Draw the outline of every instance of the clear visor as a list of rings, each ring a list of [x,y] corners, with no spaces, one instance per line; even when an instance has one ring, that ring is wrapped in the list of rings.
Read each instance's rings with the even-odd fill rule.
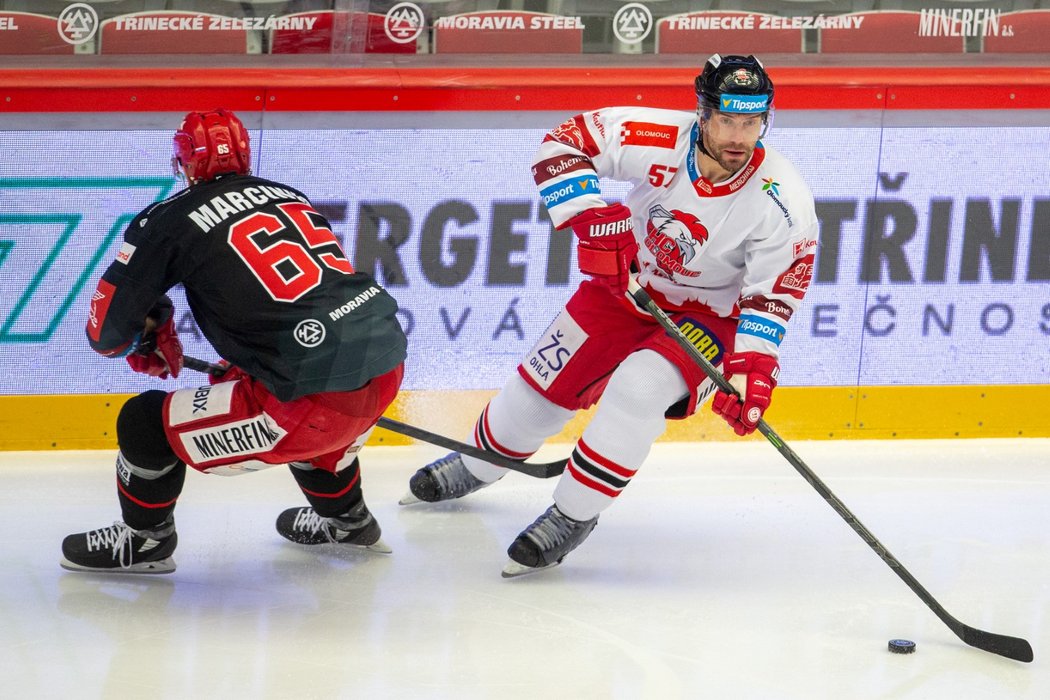
[[[170,160],[172,172],[175,178],[180,180],[185,179],[185,175],[182,169],[178,156],[173,155]]]

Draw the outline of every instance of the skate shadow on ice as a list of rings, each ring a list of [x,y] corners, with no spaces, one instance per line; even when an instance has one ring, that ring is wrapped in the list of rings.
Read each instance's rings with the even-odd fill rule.
[[[59,593],[57,604],[59,612],[90,622],[104,630],[126,616],[135,616],[143,619],[168,610],[177,582],[166,577],[137,574],[119,574],[65,573],[59,579]]]

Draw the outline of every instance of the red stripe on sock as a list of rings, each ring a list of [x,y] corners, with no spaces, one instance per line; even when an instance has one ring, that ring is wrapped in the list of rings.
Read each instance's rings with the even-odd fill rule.
[[[301,490],[306,494],[322,498],[338,498],[344,495],[356,485],[360,479],[360,470],[358,472],[348,485],[337,493],[323,493],[311,491],[300,486]]]
[[[475,432],[475,442],[478,447],[484,447],[480,438],[480,431],[483,431],[485,440],[496,452],[512,459],[517,459],[524,460],[531,456],[535,452],[517,452],[507,448],[494,439],[488,421],[488,406],[486,406],[477,424]]]
[[[583,442],[582,438],[577,442],[577,447],[586,458],[592,462],[623,478],[628,479],[632,478],[636,474],[637,469],[632,470],[615,463],[599,454]]]
[[[167,502],[156,504],[146,502],[134,496],[124,488],[124,487],[118,478],[117,483],[118,491],[132,502],[141,507],[151,509],[158,509],[168,507],[176,503],[177,497]]]
[[[613,498],[619,496],[620,490],[614,489],[603,483],[595,480],[581,471],[570,458],[567,465],[569,474],[576,480],[584,486]]]

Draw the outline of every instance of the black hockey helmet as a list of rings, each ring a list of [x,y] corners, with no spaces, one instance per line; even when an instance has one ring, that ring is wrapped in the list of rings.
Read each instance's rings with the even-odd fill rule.
[[[713,54],[707,61],[701,73],[695,80],[695,88],[701,109],[709,109],[727,112],[750,114],[768,113],[773,107],[774,86],[760,61],[754,56],[726,55]]]

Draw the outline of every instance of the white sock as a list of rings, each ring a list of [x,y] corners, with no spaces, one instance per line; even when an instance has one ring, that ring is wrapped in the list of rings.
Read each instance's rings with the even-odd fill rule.
[[[627,357],[612,375],[593,418],[585,430],[574,451],[567,470],[561,477],[554,492],[554,501],[565,515],[578,520],[589,520],[609,506],[624,488],[644,461],[656,439],[664,432],[666,423],[664,411],[688,393],[688,387],[677,368],[655,351],[641,350]]]
[[[515,373],[501,391],[491,400],[482,413],[475,428],[473,439],[475,445],[515,459],[527,458],[542,446],[545,440],[561,431],[574,412],[551,403],[537,392]],[[508,470],[463,454],[464,463],[475,478],[491,483],[506,474]]]

